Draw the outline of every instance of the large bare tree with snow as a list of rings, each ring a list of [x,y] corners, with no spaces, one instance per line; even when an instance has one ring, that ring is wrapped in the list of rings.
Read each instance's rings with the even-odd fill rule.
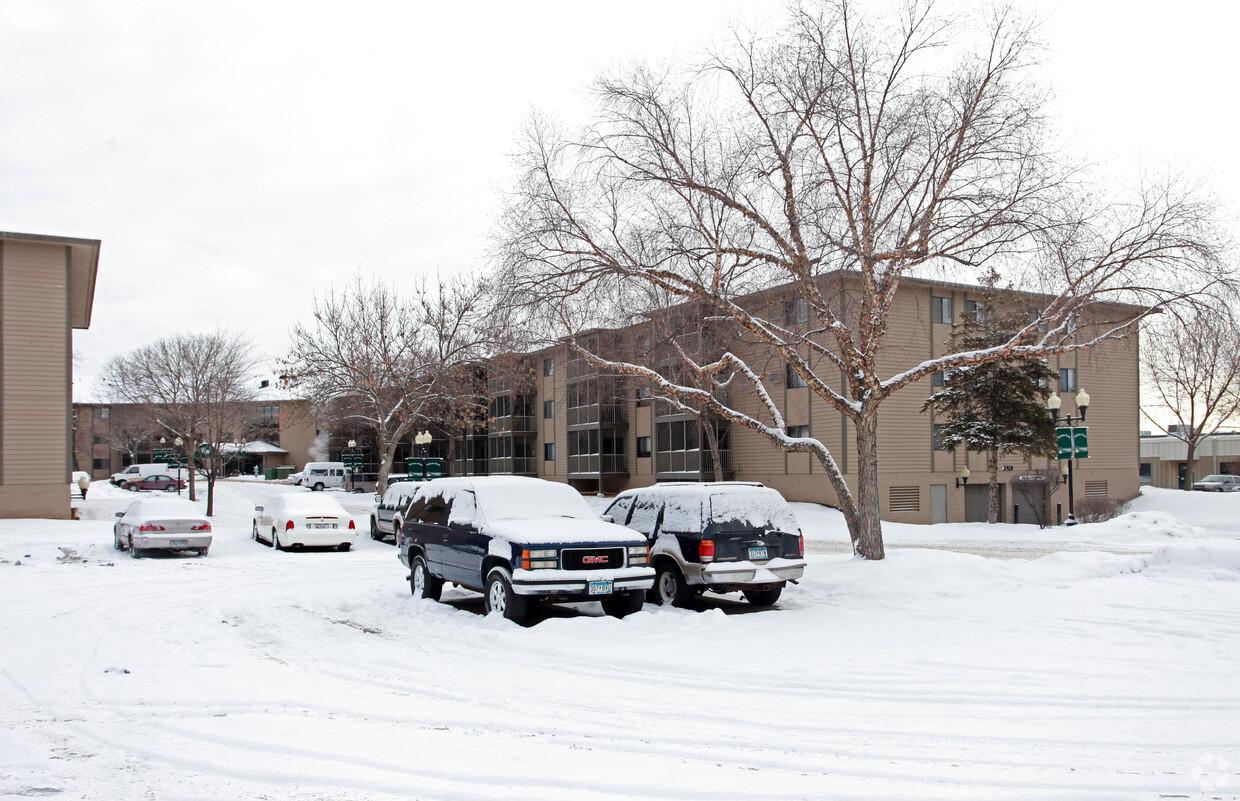
[[[700,388],[667,380],[652,367],[591,355],[615,370],[649,379],[666,395],[684,398],[759,434],[781,449],[812,453],[821,464],[848,525],[856,554],[882,559],[877,447],[879,409],[892,394],[936,372],[1000,359],[1044,357],[1090,347],[1103,340],[1130,335],[1143,314],[1207,288],[1222,277],[1212,258],[1210,205],[1167,183],[1099,200],[1047,140],[1044,98],[1030,69],[1037,56],[1031,28],[1007,12],[947,21],[916,0],[889,14],[841,0],[791,9],[783,24],[757,33],[739,32],[706,59],[678,70],[637,67],[598,80],[600,111],[588,130],[568,134],[538,117],[518,151],[519,178],[507,205],[498,247],[515,302],[541,303],[567,334],[611,322],[593,297],[640,297],[633,287],[646,286],[712,309],[752,345],[693,366],[695,374],[729,376],[731,404]],[[888,320],[902,279],[917,276],[973,281],[993,268],[1017,288],[1042,293],[1028,324],[991,348],[945,354],[903,370],[883,369]],[[821,399],[852,423],[859,457],[854,493],[825,442],[787,436],[783,414],[762,383],[765,375],[786,365]],[[784,303],[804,303],[806,322],[792,326]],[[736,401],[743,392],[756,401],[757,414]]]
[[[209,334],[182,334],[168,337],[108,361],[100,375],[101,394],[113,401],[136,405],[129,412],[136,421],[152,421],[148,428],[151,438],[182,439],[187,457],[190,499],[196,499],[196,465],[200,459],[207,465],[207,516],[213,515],[214,481],[222,469],[222,446],[242,440],[256,421],[258,384],[255,378],[257,366],[253,345],[241,334],[220,331]]]
[[[489,322],[485,313],[485,291],[468,278],[416,282],[408,297],[379,282],[366,283],[358,275],[348,287],[315,298],[312,323],[295,325],[286,366],[291,385],[328,416],[372,430],[380,459],[378,481],[380,493],[385,489],[397,448],[419,425],[450,424],[455,419],[485,412],[484,399],[479,396],[475,369],[489,340]]]
[[[1141,356],[1146,388],[1142,413],[1163,431],[1184,441],[1187,447],[1187,463],[1191,469],[1197,448],[1223,425],[1236,422],[1240,415],[1240,326],[1230,308],[1221,305],[1212,307],[1196,307],[1155,319],[1145,328]],[[1163,425],[1168,416],[1177,425]],[[1184,488],[1192,489],[1191,475]]]

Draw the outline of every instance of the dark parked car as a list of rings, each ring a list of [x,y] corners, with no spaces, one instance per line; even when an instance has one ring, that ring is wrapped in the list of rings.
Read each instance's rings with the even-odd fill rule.
[[[485,609],[517,622],[525,620],[533,601],[601,601],[605,613],[619,618],[639,610],[654,580],[645,540],[628,529],[601,521],[577,491],[565,484],[524,477],[496,476],[436,479],[419,485],[398,538],[399,558],[411,571],[408,578],[414,597],[438,600],[445,581],[483,593]]]
[[[658,485],[621,492],[604,513],[603,520],[622,524],[643,534],[651,546],[651,562],[657,573],[651,599],[660,604],[685,605],[696,595],[709,591],[721,593],[740,591],[751,604],[765,606],[776,603],[788,581],[796,582],[805,570],[803,537],[788,504],[778,492],[757,483],[723,482],[715,483]]]
[[[370,537],[375,540],[382,540],[389,536],[395,540],[404,521],[406,511],[417,491],[419,484],[411,481],[399,480],[389,484],[385,494],[375,496],[376,500],[370,514]]]
[[[159,490],[173,492],[186,488],[186,484],[183,480],[165,475],[153,475],[125,482],[120,485],[123,489],[132,491],[147,490]]]

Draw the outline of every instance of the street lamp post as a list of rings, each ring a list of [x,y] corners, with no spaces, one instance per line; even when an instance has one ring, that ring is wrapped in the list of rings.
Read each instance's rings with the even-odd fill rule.
[[[357,441],[352,439],[347,442],[348,453],[347,465],[348,471],[348,489],[351,493],[356,487],[356,481],[355,474],[357,463],[355,450],[357,446]]]
[[[1057,426],[1061,424],[1066,427],[1069,439],[1069,446],[1065,453],[1064,449],[1060,448],[1060,460],[1066,460],[1066,472],[1069,496],[1069,512],[1065,525],[1071,526],[1077,524],[1074,513],[1074,493],[1073,464],[1075,460],[1077,451],[1075,434],[1072,428],[1073,422],[1084,422],[1090,401],[1090,397],[1082,387],[1075,396],[1075,401],[1079,414],[1075,416],[1067,414],[1060,416],[1061,401],[1057,393],[1052,393],[1047,402],[1047,408]]]

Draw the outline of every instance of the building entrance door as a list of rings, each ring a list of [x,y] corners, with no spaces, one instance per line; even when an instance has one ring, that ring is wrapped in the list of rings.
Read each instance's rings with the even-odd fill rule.
[[[971,484],[965,487],[965,522],[986,522],[988,518],[989,489],[988,484],[975,485]],[[999,487],[1000,499],[1000,513],[998,522],[1004,522],[1005,496],[1006,485],[1000,483]]]
[[[930,487],[930,524],[947,523],[947,485],[943,484],[932,484]]]

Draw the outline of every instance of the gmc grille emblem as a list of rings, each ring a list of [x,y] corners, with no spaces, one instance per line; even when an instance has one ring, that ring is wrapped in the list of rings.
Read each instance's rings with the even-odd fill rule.
[[[594,556],[582,556],[582,564],[606,564],[609,560],[607,556],[599,555]]]

